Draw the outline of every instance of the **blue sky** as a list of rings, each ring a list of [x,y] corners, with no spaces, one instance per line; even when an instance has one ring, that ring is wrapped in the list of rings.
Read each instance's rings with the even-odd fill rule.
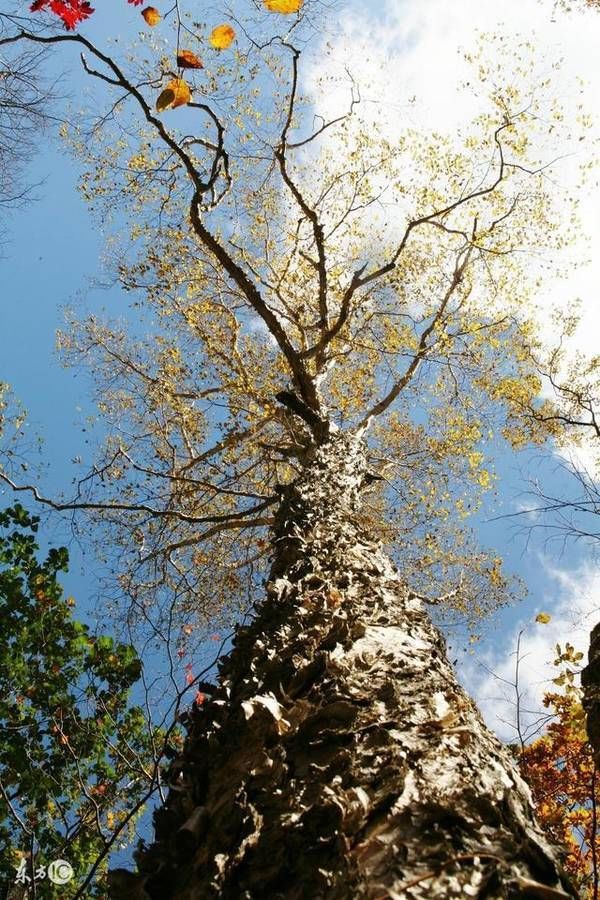
[[[75,457],[91,460],[91,439],[86,417],[92,415],[85,378],[62,368],[54,352],[55,330],[62,325],[62,305],[119,311],[127,308],[128,298],[115,288],[99,289],[91,285],[100,274],[103,237],[76,190],[77,166],[57,140],[44,136],[27,177],[40,184],[37,201],[16,212],[9,223],[10,241],[0,262],[0,380],[8,381],[29,413],[29,428],[44,436],[42,488],[49,495],[67,494],[81,466],[72,462]],[[453,655],[460,659],[462,676],[478,697],[490,724],[508,738],[511,734],[495,717],[510,718],[510,705],[501,701],[501,684],[485,673],[489,668],[510,679],[517,632],[527,624],[531,703],[537,705],[555,640],[571,639],[582,646],[600,603],[594,598],[600,583],[592,552],[583,545],[547,545],[545,534],[535,531],[528,542],[518,529],[525,520],[495,518],[502,513],[513,513],[526,503],[527,480],[537,478],[558,495],[569,490],[569,481],[552,449],[515,457],[502,455],[497,461],[500,497],[498,506],[485,509],[479,518],[483,545],[493,546],[506,561],[507,568],[524,579],[530,593],[520,606],[504,610],[482,628],[483,640],[474,648],[456,646]],[[496,28],[494,13],[469,0],[448,3],[438,0],[390,0],[379,7],[377,18],[370,19],[362,4],[346,4],[337,45],[343,58],[358,60],[365,39],[376,62],[361,64],[370,78],[381,65],[388,81],[381,91],[393,91],[389,101],[414,93],[428,115],[445,126],[462,113],[452,99],[462,70],[451,54],[455,45],[473,40],[476,28]],[[600,16],[554,22],[550,10],[532,0],[529,5],[512,1],[502,5],[504,16],[516,18],[527,33],[537,26],[541,45],[559,54],[577,54],[578,74],[592,78],[592,60],[600,43]],[[89,551],[85,556],[70,536],[69,521],[50,518],[46,536],[49,542],[71,542],[72,568],[65,580],[66,590],[78,599],[78,613],[93,617],[98,567]],[[589,350],[599,322],[594,288],[596,271],[580,268],[574,282],[565,289],[565,297],[581,296],[584,301],[584,325],[577,348]],[[88,31],[100,41],[113,31],[113,0],[98,1],[98,12]],[[140,14],[122,1],[118,16],[124,30],[137,28]],[[535,626],[532,620],[539,609],[554,615],[551,626]],[[589,232],[597,225],[597,213],[589,212]],[[582,242],[581,257],[589,256],[589,246]],[[7,491],[2,492],[2,502],[13,502]],[[570,620],[583,622],[579,634]]]

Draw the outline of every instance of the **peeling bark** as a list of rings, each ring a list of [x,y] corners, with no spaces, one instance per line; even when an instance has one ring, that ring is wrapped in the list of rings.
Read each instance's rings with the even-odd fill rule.
[[[550,897],[576,896],[561,874],[557,856],[533,818],[530,795],[508,752],[484,725],[481,716],[457,682],[446,655],[444,639],[428,618],[420,600],[411,594],[381,547],[362,532],[358,515],[362,491],[368,480],[363,446],[357,438],[335,435],[315,451],[302,476],[284,491],[274,536],[274,561],[265,599],[253,624],[237,631],[233,650],[221,667],[219,691],[195,713],[183,754],[172,766],[172,786],[166,807],[156,813],[156,843],[139,855],[140,883],[147,897],[163,900],[277,900],[341,900],[345,898]]]
[[[600,762],[600,622],[591,630],[588,660],[588,664],[582,672],[581,679],[582,686],[584,690],[583,703],[587,716],[587,730],[589,741],[594,751],[596,762]]]

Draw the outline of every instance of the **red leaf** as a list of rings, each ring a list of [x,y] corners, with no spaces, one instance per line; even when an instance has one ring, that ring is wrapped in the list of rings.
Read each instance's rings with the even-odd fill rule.
[[[67,30],[72,30],[79,22],[83,21],[91,15],[94,11],[88,0],[34,0],[30,8],[32,12],[41,11],[47,9],[60,18]]]
[[[200,691],[198,691],[194,697],[194,701],[197,705],[201,705],[205,702],[206,698],[205,694]]]

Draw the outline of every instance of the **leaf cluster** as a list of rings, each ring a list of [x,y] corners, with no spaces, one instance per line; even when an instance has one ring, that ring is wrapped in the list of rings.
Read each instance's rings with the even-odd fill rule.
[[[66,548],[51,548],[40,561],[37,539],[39,520],[18,503],[0,514],[0,828],[0,842],[7,850],[0,861],[0,877],[12,884],[19,859],[26,859],[29,875],[35,867],[59,858],[68,859],[77,876],[72,885],[64,887],[64,896],[72,896],[79,882],[106,848],[125,813],[147,789],[151,771],[152,743],[143,709],[131,702],[130,693],[140,678],[141,663],[133,648],[106,635],[95,636],[87,625],[73,618],[74,598],[64,597],[58,576],[69,568]],[[37,886],[37,896],[51,896],[49,885],[42,881]],[[101,878],[90,896],[101,896]],[[120,842],[129,840],[126,830],[119,838]]]

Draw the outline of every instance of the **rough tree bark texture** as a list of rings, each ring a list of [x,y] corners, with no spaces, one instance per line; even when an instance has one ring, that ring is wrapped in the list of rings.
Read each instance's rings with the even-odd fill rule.
[[[156,816],[157,841],[140,859],[139,895],[154,898],[248,900],[342,900],[346,898],[551,897],[576,896],[561,877],[555,855],[533,819],[529,794],[508,752],[486,728],[478,712],[458,684],[446,657],[444,640],[378,544],[363,534],[357,519],[366,472],[364,450],[359,440],[335,435],[315,452],[302,477],[284,491],[274,540],[275,558],[266,596],[254,624],[238,632],[233,651],[222,667],[219,693],[197,713],[183,755],[173,766],[173,785],[166,808]]]
[[[600,622],[592,630],[590,637],[588,664],[582,672],[581,681],[584,691],[583,704],[587,714],[587,731],[589,740],[595,754],[596,762],[600,763]]]

